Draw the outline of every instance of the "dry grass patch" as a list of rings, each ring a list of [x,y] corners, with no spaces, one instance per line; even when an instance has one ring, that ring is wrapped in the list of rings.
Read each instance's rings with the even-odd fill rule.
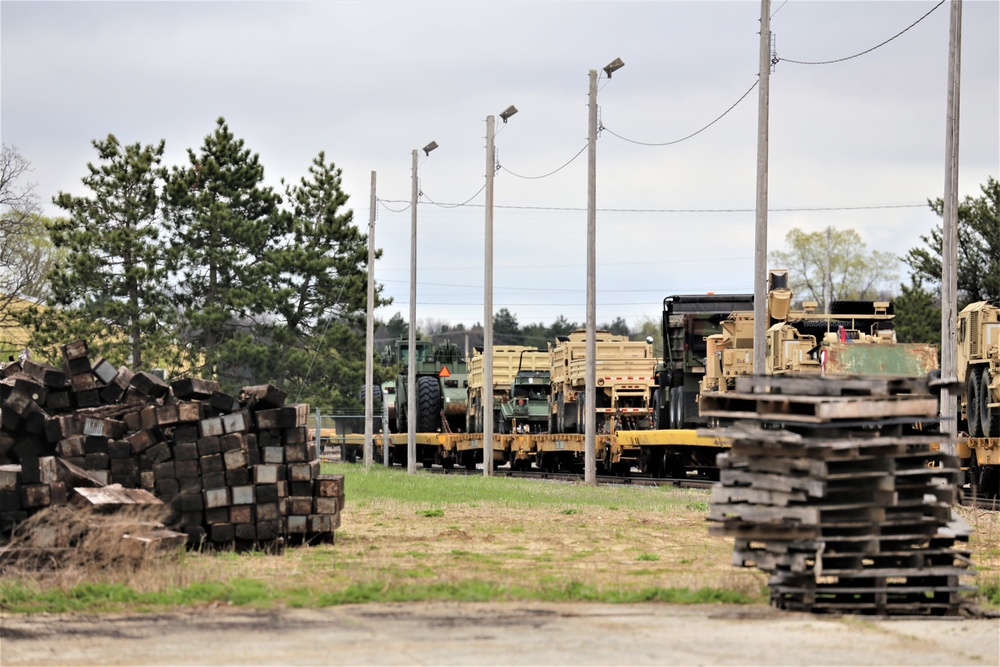
[[[335,471],[347,473],[347,502],[335,543],[290,547],[281,554],[224,551],[179,553],[174,559],[125,568],[79,563],[67,570],[33,574],[6,570],[0,578],[0,609],[28,609],[15,600],[56,591],[73,592],[83,581],[161,596],[129,599],[116,608],[136,609],[149,606],[229,603],[262,606],[312,606],[371,600],[432,599],[664,599],[661,594],[679,589],[716,591],[767,604],[766,575],[754,569],[731,566],[733,540],[708,534],[708,491],[638,487],[591,487],[522,480],[428,475],[340,466]],[[1000,514],[961,508],[957,510],[974,529],[970,544],[979,576],[973,582],[985,591],[1000,591]]]

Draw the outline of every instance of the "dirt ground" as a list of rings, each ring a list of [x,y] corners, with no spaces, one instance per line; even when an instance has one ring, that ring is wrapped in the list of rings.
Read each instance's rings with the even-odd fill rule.
[[[259,610],[224,606],[192,608],[164,613],[79,615],[5,614],[0,618],[0,666],[21,665],[733,665],[1000,665],[1000,619],[877,619],[788,613],[758,605],[695,605],[520,602],[487,603],[432,602],[350,605],[324,608]],[[705,520],[706,494],[691,492],[666,508],[624,504],[612,494],[655,495],[653,490],[607,489],[607,501],[599,505],[543,506],[530,513],[495,502],[417,504],[388,500],[348,503],[335,544],[288,550],[283,556],[225,554],[214,557],[189,557],[181,569],[160,568],[128,583],[138,589],[248,576],[267,582],[291,582],[317,590],[337,590],[350,583],[378,582],[389,585],[460,583],[464,581],[545,584],[579,580],[603,589],[637,590],[646,587],[706,587],[753,592],[766,580],[759,571],[731,566],[732,540],[709,535]],[[966,516],[977,527],[977,563],[993,572],[1000,554],[1000,535],[990,514],[985,517]]]
[[[231,608],[206,609],[155,615],[58,616],[54,615],[8,616],[0,626],[0,661],[6,667],[25,665],[706,665],[1000,665],[1000,619],[876,620],[854,617],[836,618],[781,612],[763,607],[586,604],[580,603],[435,603],[353,605],[316,610],[253,611]]]

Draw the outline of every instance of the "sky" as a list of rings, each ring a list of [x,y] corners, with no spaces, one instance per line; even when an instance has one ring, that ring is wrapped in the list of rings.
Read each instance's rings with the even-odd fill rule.
[[[164,165],[181,166],[222,118],[264,165],[267,185],[298,181],[321,150],[340,168],[356,224],[367,233],[373,171],[376,176],[375,279],[394,303],[375,312],[383,320],[409,311],[412,152],[435,140],[439,148],[418,160],[417,322],[468,326],[484,321],[486,117],[497,117],[493,258],[494,311],[507,307],[522,324],[586,320],[588,72],[598,70],[600,134],[596,143],[596,305],[598,326],[621,317],[631,326],[660,317],[663,298],[671,294],[753,292],[757,175],[759,37],[761,3],[756,1],[538,2],[392,2],[14,2],[0,1],[0,136],[33,164],[30,178],[49,216],[62,213],[50,201],[57,192],[89,195],[80,180],[97,156],[91,142],[113,134],[125,144],[166,142]],[[926,202],[944,195],[949,3],[772,0],[770,15],[777,63],[770,76],[768,139],[768,251],[784,250],[788,230],[855,229],[870,249],[903,255],[941,222]],[[1000,177],[1000,4],[995,0],[964,0],[962,29],[959,197],[978,196],[988,177]],[[609,79],[601,70],[617,57],[626,64]],[[498,115],[512,104],[519,112],[504,124]],[[895,284],[909,281],[905,263]]]

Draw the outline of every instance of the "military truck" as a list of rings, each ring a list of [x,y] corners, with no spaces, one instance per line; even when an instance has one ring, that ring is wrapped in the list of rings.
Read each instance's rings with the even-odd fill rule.
[[[493,412],[494,433],[499,433],[501,425],[501,406],[512,396],[512,388],[519,372],[532,373],[539,371],[549,372],[549,355],[547,351],[525,346],[495,345],[492,350]],[[481,348],[475,348],[468,361],[468,388],[466,408],[466,430],[471,433],[482,433],[484,429],[484,418],[483,414],[485,373],[484,366],[485,356]]]
[[[767,308],[768,326],[766,333],[765,373],[769,375],[813,373],[821,375],[862,375],[912,377],[924,377],[938,368],[938,350],[933,344],[898,344],[892,325],[894,314],[892,303],[885,301],[842,300],[831,302],[830,314],[816,313],[816,301],[803,302],[801,310],[791,310],[792,292],[788,289],[787,270],[771,270],[769,274],[769,287]],[[721,323],[722,331],[709,337],[706,342],[707,363],[701,391],[734,391],[736,377],[753,373],[753,312],[735,312]]]
[[[706,369],[706,338],[721,332],[721,323],[735,311],[753,310],[753,294],[708,294],[667,296],[664,300],[661,329],[664,345],[663,358],[657,363],[654,374],[656,387],[653,394],[652,428],[657,429],[689,429],[707,425],[698,413],[697,398]]]
[[[599,329],[596,333],[596,433],[609,434],[616,430],[651,429],[651,398],[655,387],[653,376],[656,361],[651,338],[644,341],[629,341],[626,336],[615,335]],[[565,336],[560,336],[548,346],[551,357],[549,412],[548,432],[553,433],[583,433],[585,424],[586,350],[586,329],[579,329]]]
[[[544,433],[548,431],[549,419],[550,370],[539,370],[519,369],[511,383],[507,397],[500,402],[500,417],[498,429],[501,434],[519,434]]]
[[[448,341],[437,346],[429,341],[416,341],[414,353],[410,354],[408,340],[402,339],[387,346],[383,355],[383,363],[399,365],[400,369],[394,384],[395,433],[408,433],[408,407],[410,398],[407,392],[409,363],[415,364],[416,384],[416,431],[420,433],[464,431],[467,394],[467,367],[465,359],[457,345]]]
[[[994,498],[1000,496],[1000,301],[980,301],[968,305],[959,314],[957,332],[957,375],[965,390],[960,400],[960,417],[969,436],[963,443],[969,448],[969,481],[975,484],[980,495]]]

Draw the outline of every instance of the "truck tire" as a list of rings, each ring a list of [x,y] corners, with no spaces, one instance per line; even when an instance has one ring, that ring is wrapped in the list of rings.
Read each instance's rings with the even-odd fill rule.
[[[652,405],[653,411],[651,428],[654,430],[661,430],[661,419],[660,402],[659,398],[660,394],[660,389],[655,389],[652,396]]]
[[[980,422],[984,437],[996,437],[1000,436],[1000,408],[991,408],[987,406],[991,401],[991,392],[990,388],[991,380],[991,375],[988,369],[983,369],[981,376],[979,403],[980,407]]]
[[[426,433],[436,432],[441,425],[441,392],[438,378],[434,376],[422,376],[417,378],[417,432]]]
[[[683,410],[682,406],[683,394],[683,387],[674,387],[670,389],[669,402],[669,421],[671,429],[678,429],[682,427],[683,421]]]
[[[980,400],[979,396],[981,376],[978,368],[969,370],[967,381],[966,396],[967,428],[970,437],[982,437],[980,415]]]
[[[373,394],[372,392],[373,400],[373,404],[377,404],[381,402],[382,398],[382,391],[380,385],[374,385]],[[359,399],[363,402],[365,401],[366,391],[367,387],[363,386],[362,387],[359,393]]]

